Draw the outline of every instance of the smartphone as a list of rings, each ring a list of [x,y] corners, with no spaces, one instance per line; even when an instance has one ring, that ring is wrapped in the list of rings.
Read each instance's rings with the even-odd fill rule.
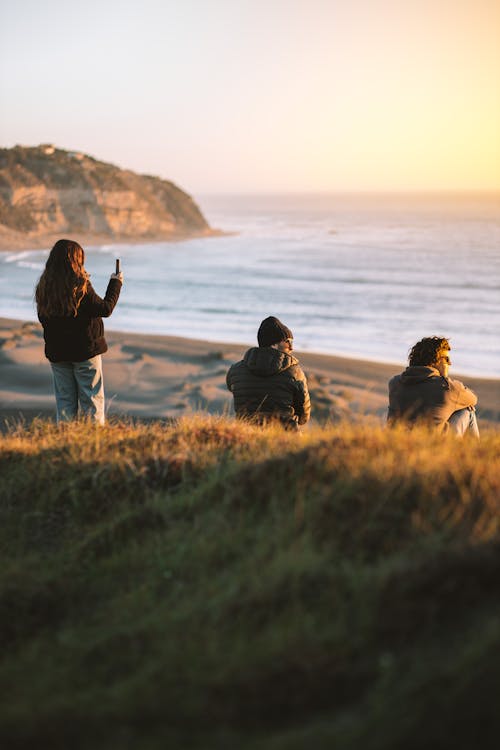
[[[116,259],[115,269],[115,273],[118,274],[120,273],[120,259]]]

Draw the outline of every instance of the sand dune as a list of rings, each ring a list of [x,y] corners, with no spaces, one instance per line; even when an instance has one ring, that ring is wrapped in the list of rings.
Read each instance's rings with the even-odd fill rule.
[[[229,366],[240,359],[249,345],[216,343],[166,336],[108,332],[106,336],[110,350],[104,355],[104,375],[108,414],[146,418],[174,417],[200,410],[207,410],[213,413],[232,413],[232,398],[225,385],[225,375]],[[391,365],[324,355],[297,352],[309,381],[315,419],[357,418],[361,415],[383,420],[387,405],[387,379],[399,369]],[[0,318],[0,423],[19,418],[30,419],[35,416],[54,417],[55,409],[50,366],[44,355],[42,330],[38,324]],[[479,417],[484,422],[500,422],[500,380],[458,377],[466,382],[479,396]]]

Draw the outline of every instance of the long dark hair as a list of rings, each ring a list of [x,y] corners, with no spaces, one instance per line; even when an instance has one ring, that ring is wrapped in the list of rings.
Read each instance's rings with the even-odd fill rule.
[[[38,314],[43,317],[61,317],[76,316],[81,302],[87,290],[90,278],[84,268],[84,262],[85,256],[83,248],[76,242],[62,238],[56,242],[52,249],[46,262],[46,267],[38,282],[35,293]]]

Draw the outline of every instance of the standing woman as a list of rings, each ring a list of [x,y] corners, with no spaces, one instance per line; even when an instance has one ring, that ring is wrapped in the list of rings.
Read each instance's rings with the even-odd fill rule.
[[[77,242],[61,238],[53,247],[47,260],[45,269],[38,282],[35,294],[38,316],[44,330],[45,354],[52,366],[58,422],[77,418],[79,405],[81,414],[100,424],[104,424],[104,391],[101,356],[107,349],[102,318],[110,316],[119,298],[123,280],[122,272],[112,274],[104,298],[100,298],[94,291],[84,266],[84,251]]]

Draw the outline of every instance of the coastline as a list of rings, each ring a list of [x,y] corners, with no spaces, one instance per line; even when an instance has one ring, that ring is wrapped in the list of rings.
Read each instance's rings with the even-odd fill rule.
[[[236,233],[214,228],[196,232],[179,232],[166,235],[156,235],[140,237],[118,236],[111,237],[108,235],[69,231],[65,234],[71,238],[76,238],[77,242],[85,248],[90,246],[127,244],[131,245],[172,242],[181,242],[194,239],[232,236]],[[15,232],[8,232],[0,227],[0,252],[14,252],[26,250],[49,250],[65,233],[30,236]]]
[[[107,331],[108,352],[104,356],[104,376],[108,414],[149,420],[173,418],[201,410],[216,414],[232,414],[232,397],[225,386],[225,375],[230,365],[240,359],[251,344],[214,342],[163,335]],[[315,418],[336,420],[363,417],[378,421],[384,420],[387,407],[387,380],[402,369],[392,364],[338,356],[297,351],[297,356],[308,378]],[[7,421],[30,420],[35,417],[54,418],[55,410],[50,366],[44,355],[42,330],[38,323],[0,318],[0,426]],[[498,427],[500,423],[500,379],[470,377],[453,374],[477,393],[479,399],[478,416],[481,424]]]

